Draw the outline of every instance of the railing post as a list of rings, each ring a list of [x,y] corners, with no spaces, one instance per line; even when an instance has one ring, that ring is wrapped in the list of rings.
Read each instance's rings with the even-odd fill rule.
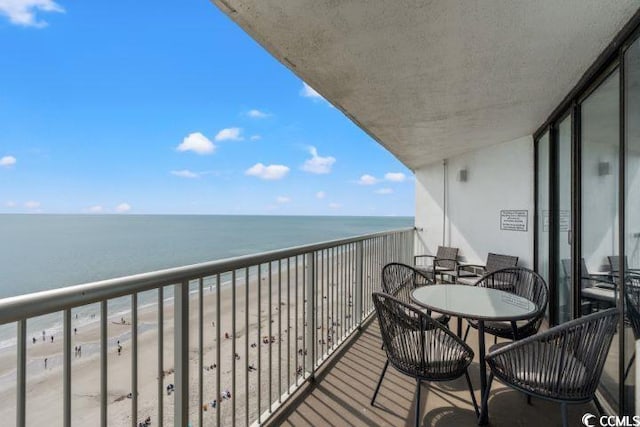
[[[310,252],[305,255],[306,265],[306,289],[305,291],[307,299],[306,304],[306,317],[305,322],[306,326],[305,355],[306,359],[305,363],[307,371],[310,375],[310,378],[313,380],[315,373],[315,365],[316,357],[315,353],[316,347],[316,296],[315,252]]]
[[[17,328],[17,378],[16,401],[16,426],[22,426],[26,425],[26,361],[27,351],[26,344],[27,322],[26,318],[18,321]]]
[[[410,264],[413,262],[414,257],[416,253],[416,246],[418,239],[418,230],[414,228],[414,229],[408,232],[407,233],[409,237],[408,246],[408,255],[405,261],[405,263]]]
[[[363,247],[363,240],[356,242],[356,272],[355,295],[355,312],[357,317],[357,321],[358,329],[361,329],[362,325],[363,315],[363,288],[364,284],[363,279],[363,264],[364,260]]]
[[[67,427],[71,427],[71,389],[72,385],[71,378],[71,355],[70,351],[71,339],[71,309],[66,309],[63,313],[63,426]]]
[[[382,265],[385,265],[390,262],[394,260],[389,260],[389,251],[390,253],[388,246],[388,236],[384,234],[383,239],[383,254]],[[393,251],[391,251],[393,257]]]
[[[100,301],[100,391],[100,423],[101,427],[107,427],[107,416],[108,394],[107,357],[107,344],[108,330],[107,325],[108,309],[107,300]]]
[[[181,427],[189,425],[189,346],[189,281],[185,280],[180,284],[174,286],[175,303],[174,310],[174,347],[175,369],[175,380],[174,405],[175,409],[174,426]]]

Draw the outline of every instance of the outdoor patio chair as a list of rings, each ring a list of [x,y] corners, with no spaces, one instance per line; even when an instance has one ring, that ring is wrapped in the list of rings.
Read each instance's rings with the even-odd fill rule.
[[[413,305],[411,298],[411,292],[416,288],[421,286],[434,285],[434,281],[423,272],[413,267],[400,263],[389,263],[383,267],[382,274],[382,288],[383,292],[393,296],[405,303]],[[448,324],[450,317],[442,314],[436,314],[433,318],[444,325]]]
[[[544,332],[513,343],[502,343],[492,347],[486,357],[487,362],[491,370],[487,384],[485,399],[488,397],[494,377],[511,387],[528,395],[561,403],[562,425],[567,427],[567,404],[585,403],[591,401],[594,397],[616,327],[619,314],[617,309],[613,308],[595,313],[554,327]]]
[[[432,276],[434,282],[439,274],[441,279],[447,274],[456,272],[458,265],[457,256],[458,258],[458,248],[438,246],[435,257],[434,255],[414,255],[414,263],[416,268]],[[418,261],[422,258],[431,258],[432,262],[431,265],[425,264],[419,264]]]
[[[482,277],[476,286],[498,289],[527,299],[536,304],[538,310],[530,319],[518,321],[484,321],[485,333],[507,339],[519,340],[528,337],[537,333],[543,320],[548,300],[548,288],[546,283],[540,275],[532,270],[521,267],[514,267],[495,271]],[[477,321],[467,319],[468,326],[464,336],[465,342],[471,327],[477,329]]]
[[[581,297],[587,300],[592,304],[595,303],[598,310],[602,308],[608,308],[616,305],[617,288],[615,283],[609,280],[608,276],[596,275],[589,274],[584,258],[581,258]],[[562,259],[561,262],[564,275],[568,281],[571,276],[571,259]]]
[[[628,274],[625,279],[625,295],[626,311],[627,317],[631,326],[635,342],[640,338],[640,275],[636,274]],[[624,379],[625,381],[635,360],[636,355],[635,350],[624,372]]]
[[[512,256],[492,253],[488,253],[487,260],[485,265],[477,264],[471,264],[459,265],[455,274],[457,283],[461,284],[472,285],[476,284],[482,276],[504,268],[515,267],[517,266],[518,258],[517,256]],[[481,274],[476,273],[477,270],[481,270]]]
[[[373,293],[373,300],[386,353],[387,358],[371,402],[373,406],[387,369],[390,362],[400,372],[415,379],[416,383],[415,426],[420,425],[420,394],[422,381],[448,381],[456,379],[464,375],[471,395],[471,399],[477,416],[479,413],[477,404],[468,372],[468,368],[474,358],[474,352],[470,347],[446,328],[417,308],[405,303],[390,295],[382,293]]]
[[[618,274],[617,273],[619,269],[619,256],[607,256],[610,267],[610,271],[614,274]],[[640,269],[634,268],[629,268],[628,263],[628,259],[626,255],[624,258],[624,266],[625,274],[629,272],[638,274],[639,272],[640,274]]]

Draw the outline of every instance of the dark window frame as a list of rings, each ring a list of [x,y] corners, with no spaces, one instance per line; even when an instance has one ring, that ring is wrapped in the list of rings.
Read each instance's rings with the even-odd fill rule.
[[[581,245],[581,189],[582,103],[615,71],[619,71],[619,143],[618,210],[619,262],[618,271],[624,271],[626,213],[625,209],[626,183],[626,93],[625,54],[629,47],[640,38],[640,8],[624,26],[583,75],[578,82],[533,134],[534,160],[534,232],[533,241],[534,269],[538,269],[539,254],[538,249],[539,213],[538,198],[540,192],[538,171],[539,165],[539,141],[549,131],[549,172],[548,204],[549,208],[549,273],[550,291],[549,324],[556,324],[558,317],[556,277],[557,279],[558,239],[558,156],[558,126],[567,116],[571,114],[571,160],[572,164],[571,179],[571,250],[572,260],[571,285],[573,292],[572,318],[581,316],[580,279],[582,250]],[[625,365],[623,357],[619,359],[619,386],[618,405],[620,414],[625,414],[625,389],[623,375]],[[624,330],[624,281],[621,274],[618,278],[619,291],[617,305],[620,311],[619,330]],[[622,333],[619,342],[619,354],[625,354],[625,337]]]

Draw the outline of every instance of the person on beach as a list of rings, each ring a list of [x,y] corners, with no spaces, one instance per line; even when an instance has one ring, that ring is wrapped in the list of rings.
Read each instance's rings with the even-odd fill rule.
[[[46,357],[44,360],[44,367],[46,370],[47,366],[47,362],[48,360]]]
[[[74,328],[74,335],[77,335],[77,328]]]
[[[51,339],[51,343],[55,342],[54,341],[54,337],[52,334]]]
[[[45,341],[45,336],[46,334],[44,330],[42,332],[42,340]]]
[[[36,338],[34,336],[32,339],[33,344],[37,343],[36,342]]]
[[[122,347],[122,346],[118,344],[118,346],[117,351],[119,357],[121,355]]]

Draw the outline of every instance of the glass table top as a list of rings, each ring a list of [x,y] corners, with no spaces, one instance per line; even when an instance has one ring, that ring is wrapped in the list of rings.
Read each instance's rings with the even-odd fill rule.
[[[411,295],[413,301],[420,306],[430,309],[436,312],[473,319],[484,320],[521,320],[530,318],[537,312],[538,308],[536,304],[525,298],[500,290],[475,286],[459,285],[431,285],[415,289]]]

